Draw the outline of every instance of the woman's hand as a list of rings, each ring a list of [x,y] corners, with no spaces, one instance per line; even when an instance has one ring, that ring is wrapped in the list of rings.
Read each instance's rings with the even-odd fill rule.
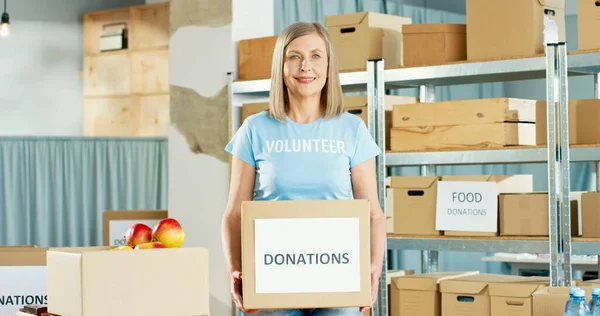
[[[377,264],[371,266],[371,306],[367,306],[363,307],[360,308],[360,312],[364,313],[364,312],[368,310],[377,302],[378,292],[380,281],[382,266],[380,265],[375,265]]]
[[[233,302],[236,304],[237,309],[247,314],[255,314],[259,310],[253,310],[245,309],[243,306],[242,283],[242,272],[238,271],[234,271],[230,277],[231,283],[231,293]]]

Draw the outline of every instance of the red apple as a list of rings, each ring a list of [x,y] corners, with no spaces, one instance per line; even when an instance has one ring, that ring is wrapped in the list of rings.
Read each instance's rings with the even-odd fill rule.
[[[143,243],[136,245],[134,249],[136,250],[143,249],[149,249],[162,248],[166,248],[162,243],[158,242],[146,242],[148,243]]]
[[[129,246],[120,246],[113,248],[110,250],[115,251],[122,251],[133,250],[133,248]]]
[[[185,233],[182,227],[178,221],[172,218],[166,218],[159,221],[155,226],[152,232],[152,236],[153,240],[159,241],[163,244],[168,248],[179,248],[183,244],[185,237]]]
[[[126,233],[125,237],[126,239],[126,245],[132,247],[132,248],[139,244],[143,243],[147,243],[152,241],[152,229],[147,225],[140,223],[136,223],[131,226]]]

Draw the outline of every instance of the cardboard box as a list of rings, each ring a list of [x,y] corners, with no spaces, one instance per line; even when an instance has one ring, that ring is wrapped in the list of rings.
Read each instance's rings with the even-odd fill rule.
[[[264,37],[250,39],[240,40],[238,44],[238,69],[237,80],[243,81],[246,80],[254,80],[267,79],[271,78],[272,60],[278,36],[270,36]]]
[[[564,316],[564,308],[569,297],[569,287],[543,287],[533,293],[533,316]]]
[[[48,278],[48,311],[53,314],[90,316],[99,315],[209,315],[209,258],[207,249],[191,247],[139,250],[133,251],[110,251],[108,247],[77,247],[48,249],[47,256]]]
[[[533,192],[533,175],[449,175],[447,176],[442,176],[439,181],[458,181],[462,182],[466,181],[471,182],[496,182],[496,194],[509,193],[529,193]],[[445,230],[443,235],[452,236],[497,236],[499,231],[493,232],[476,231],[475,224],[472,231],[463,231]],[[474,188],[478,188],[478,184],[474,183]]]
[[[386,276],[388,289],[388,293],[390,293],[391,289],[391,281],[393,278],[411,275],[414,275],[414,270],[389,270]],[[391,301],[392,297],[388,297],[391,299],[388,302],[388,310],[390,314],[391,312]],[[371,310],[369,310],[365,312],[364,311],[363,316],[371,316]]]
[[[565,0],[507,0],[499,1],[477,0],[467,0],[466,5],[467,37],[467,59],[472,60],[482,60],[525,57],[544,54],[543,35],[544,26],[543,21],[545,15],[556,22],[559,29],[559,41],[565,41]]]
[[[439,177],[435,176],[395,176],[386,178],[386,195],[387,213],[392,213],[393,223],[393,234],[418,235],[440,235],[443,233],[435,229],[436,207],[437,183]]]
[[[499,195],[499,217],[500,235],[505,236],[549,236],[548,193],[539,192],[537,193],[504,193]],[[579,221],[578,214],[577,200],[571,200],[570,206],[571,214],[571,225],[572,235],[577,236],[579,231],[578,226]]]
[[[577,20],[578,24],[578,50],[589,50],[600,49],[600,39],[598,36],[598,30],[600,30],[600,5],[598,1],[594,0],[577,0],[578,8]]]
[[[112,210],[103,212],[103,246],[118,246],[125,245],[125,235],[130,226],[136,223],[142,223],[152,227],[161,220],[168,217],[168,210]]]
[[[483,316],[491,316],[491,310],[490,288],[491,284],[527,283],[540,282],[542,278],[532,278],[509,275],[491,274],[476,274],[478,275],[468,276],[442,281],[440,285],[440,291],[442,294],[442,307],[444,315],[461,316],[468,316],[472,315]]]
[[[600,237],[600,214],[598,211],[600,208],[600,192],[586,192],[581,194],[582,227],[582,237],[587,238],[596,238]]]
[[[404,66],[437,65],[452,62],[466,60],[467,56],[466,49],[466,24],[439,24],[415,24],[405,25],[402,30],[403,34],[403,48]]]
[[[574,99],[569,101],[568,109],[569,123],[569,143],[574,145],[593,144],[600,144],[600,124],[598,124],[598,117],[600,117],[600,99]],[[538,145],[543,145],[547,144],[547,108],[545,101],[538,101],[536,111],[536,136]]]
[[[529,283],[493,283],[489,285],[489,291],[491,307],[491,316],[501,315],[522,316],[533,316],[533,293],[545,286],[541,284],[537,284],[534,282],[533,284]]]
[[[443,280],[478,274],[478,272],[446,272],[442,273],[421,274],[403,277],[398,277],[392,278],[389,294],[390,307],[389,312],[390,316],[411,316],[415,315],[424,316],[441,316],[441,295],[439,291],[439,283]]]
[[[359,12],[355,13],[329,16],[325,16],[325,26],[330,34],[332,43],[337,54],[339,71],[344,71],[365,69],[367,60],[384,58],[386,67],[402,66],[402,29],[403,25],[412,23],[412,19],[407,17],[369,12]]]
[[[370,208],[368,200],[324,200],[314,201],[247,201],[242,203],[242,259],[244,306],[250,309],[267,309],[345,307],[367,306],[371,305],[370,270]]]
[[[47,248],[40,248],[32,246],[8,246],[0,248],[0,315],[13,315],[22,307],[27,304],[36,304],[43,305],[48,303],[47,298],[47,289],[46,280],[47,276],[46,259],[46,254]]]

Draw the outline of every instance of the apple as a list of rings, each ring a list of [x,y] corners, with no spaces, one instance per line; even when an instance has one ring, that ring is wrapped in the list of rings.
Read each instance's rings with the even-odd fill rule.
[[[163,248],[167,248],[162,243],[158,242],[149,242],[145,243],[141,243],[135,246],[135,250],[144,249],[150,249]]]
[[[178,221],[172,218],[166,218],[159,221],[154,227],[152,233],[152,240],[160,242],[168,248],[179,248],[183,244],[185,237],[185,233],[182,227]]]
[[[116,251],[120,251],[133,250],[133,248],[129,246],[120,246],[113,248],[110,250]]]
[[[126,239],[126,245],[132,248],[139,244],[143,243],[147,243],[152,241],[152,228],[145,224],[140,223],[136,223],[131,226],[126,233],[125,237]]]

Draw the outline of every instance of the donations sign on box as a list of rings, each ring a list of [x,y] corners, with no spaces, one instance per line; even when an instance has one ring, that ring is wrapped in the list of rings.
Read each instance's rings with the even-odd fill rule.
[[[245,202],[242,207],[242,262],[244,306],[251,309],[321,307],[345,307],[370,305],[370,244],[369,203],[365,200],[345,201],[263,201]]]
[[[438,186],[436,206],[436,230],[457,231],[492,232],[497,232],[498,211],[497,188],[497,182],[463,181],[439,181]]]

